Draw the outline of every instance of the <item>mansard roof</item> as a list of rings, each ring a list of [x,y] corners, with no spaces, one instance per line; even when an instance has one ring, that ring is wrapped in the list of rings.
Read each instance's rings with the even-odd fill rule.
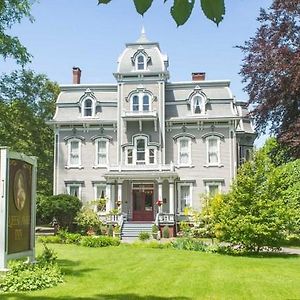
[[[117,73],[121,74],[136,73],[141,73],[139,72],[148,73],[158,73],[167,72],[168,62],[168,57],[161,52],[160,47],[158,43],[149,41],[143,29],[139,38],[136,42],[132,43],[127,43],[126,47],[118,59]],[[135,57],[140,54],[143,55],[147,61],[147,69],[140,71],[136,70],[135,65]]]

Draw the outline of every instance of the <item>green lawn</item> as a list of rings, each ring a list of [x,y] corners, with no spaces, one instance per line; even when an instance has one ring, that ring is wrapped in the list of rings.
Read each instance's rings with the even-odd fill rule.
[[[140,249],[122,245],[118,247],[98,248],[88,248],[72,245],[49,245],[58,252],[59,262],[65,274],[65,283],[54,288],[36,292],[0,295],[1,300],[11,300],[15,299],[30,300],[34,299],[39,300],[68,299],[73,300],[84,299],[89,300],[102,299],[111,300],[132,299],[136,300],[145,299],[154,299],[158,300],[169,299],[265,299],[300,299],[300,257],[293,256],[285,257],[254,258],[250,257],[233,257],[215,254],[210,254],[169,249]]]

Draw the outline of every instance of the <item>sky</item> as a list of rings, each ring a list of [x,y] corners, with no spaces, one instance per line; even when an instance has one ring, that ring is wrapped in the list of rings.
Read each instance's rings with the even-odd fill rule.
[[[115,83],[113,75],[117,67],[117,59],[124,49],[127,42],[133,42],[137,40],[144,25],[148,40],[159,42],[162,52],[169,57],[169,69],[172,82],[191,80],[191,72],[206,72],[206,79],[211,80],[227,79],[231,81],[231,88],[234,95],[240,100],[248,100],[247,94],[243,90],[244,85],[240,76],[239,72],[243,57],[242,51],[234,46],[243,44],[253,36],[259,24],[256,20],[259,14],[260,8],[268,8],[271,4],[272,0],[225,0],[226,8],[226,13],[223,21],[217,26],[205,17],[200,7],[200,1],[196,1],[192,15],[185,25],[177,27],[170,14],[171,1],[154,0],[151,8],[142,17],[135,10],[133,1],[127,0],[113,0],[107,5],[97,5],[97,0],[41,0],[33,5],[32,14],[36,21],[32,23],[25,19],[19,24],[12,28],[11,34],[18,36],[21,41],[33,56],[32,62],[28,67],[39,73],[44,73],[52,80],[62,84],[70,84],[72,80],[72,67],[77,66],[81,68],[82,72],[81,83]],[[6,61],[0,60],[0,73],[7,73],[17,68],[13,60],[7,59]]]

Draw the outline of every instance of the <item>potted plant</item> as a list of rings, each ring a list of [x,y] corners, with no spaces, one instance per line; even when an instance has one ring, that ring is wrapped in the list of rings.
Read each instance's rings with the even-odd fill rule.
[[[121,227],[119,225],[115,225],[113,229],[113,236],[119,238],[120,238],[121,232]]]
[[[152,235],[153,239],[159,239],[159,232],[160,234],[159,230],[159,227],[155,224],[153,224],[152,227]]]

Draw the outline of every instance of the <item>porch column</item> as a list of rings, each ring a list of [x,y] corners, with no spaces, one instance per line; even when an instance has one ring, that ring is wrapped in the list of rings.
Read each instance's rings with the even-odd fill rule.
[[[174,207],[175,209],[174,194],[174,180],[169,180],[169,203],[170,201],[169,206],[169,212],[170,214],[174,214],[175,212]]]
[[[106,206],[106,212],[109,213],[114,207],[114,184],[112,183],[107,183],[106,186],[106,199],[107,197]]]
[[[117,200],[118,207],[121,213],[122,211],[122,187],[123,181],[120,181],[119,179],[118,183],[118,187]]]
[[[158,181],[158,200],[163,201],[162,190],[162,181]],[[162,213],[162,204],[158,209],[159,213]]]

